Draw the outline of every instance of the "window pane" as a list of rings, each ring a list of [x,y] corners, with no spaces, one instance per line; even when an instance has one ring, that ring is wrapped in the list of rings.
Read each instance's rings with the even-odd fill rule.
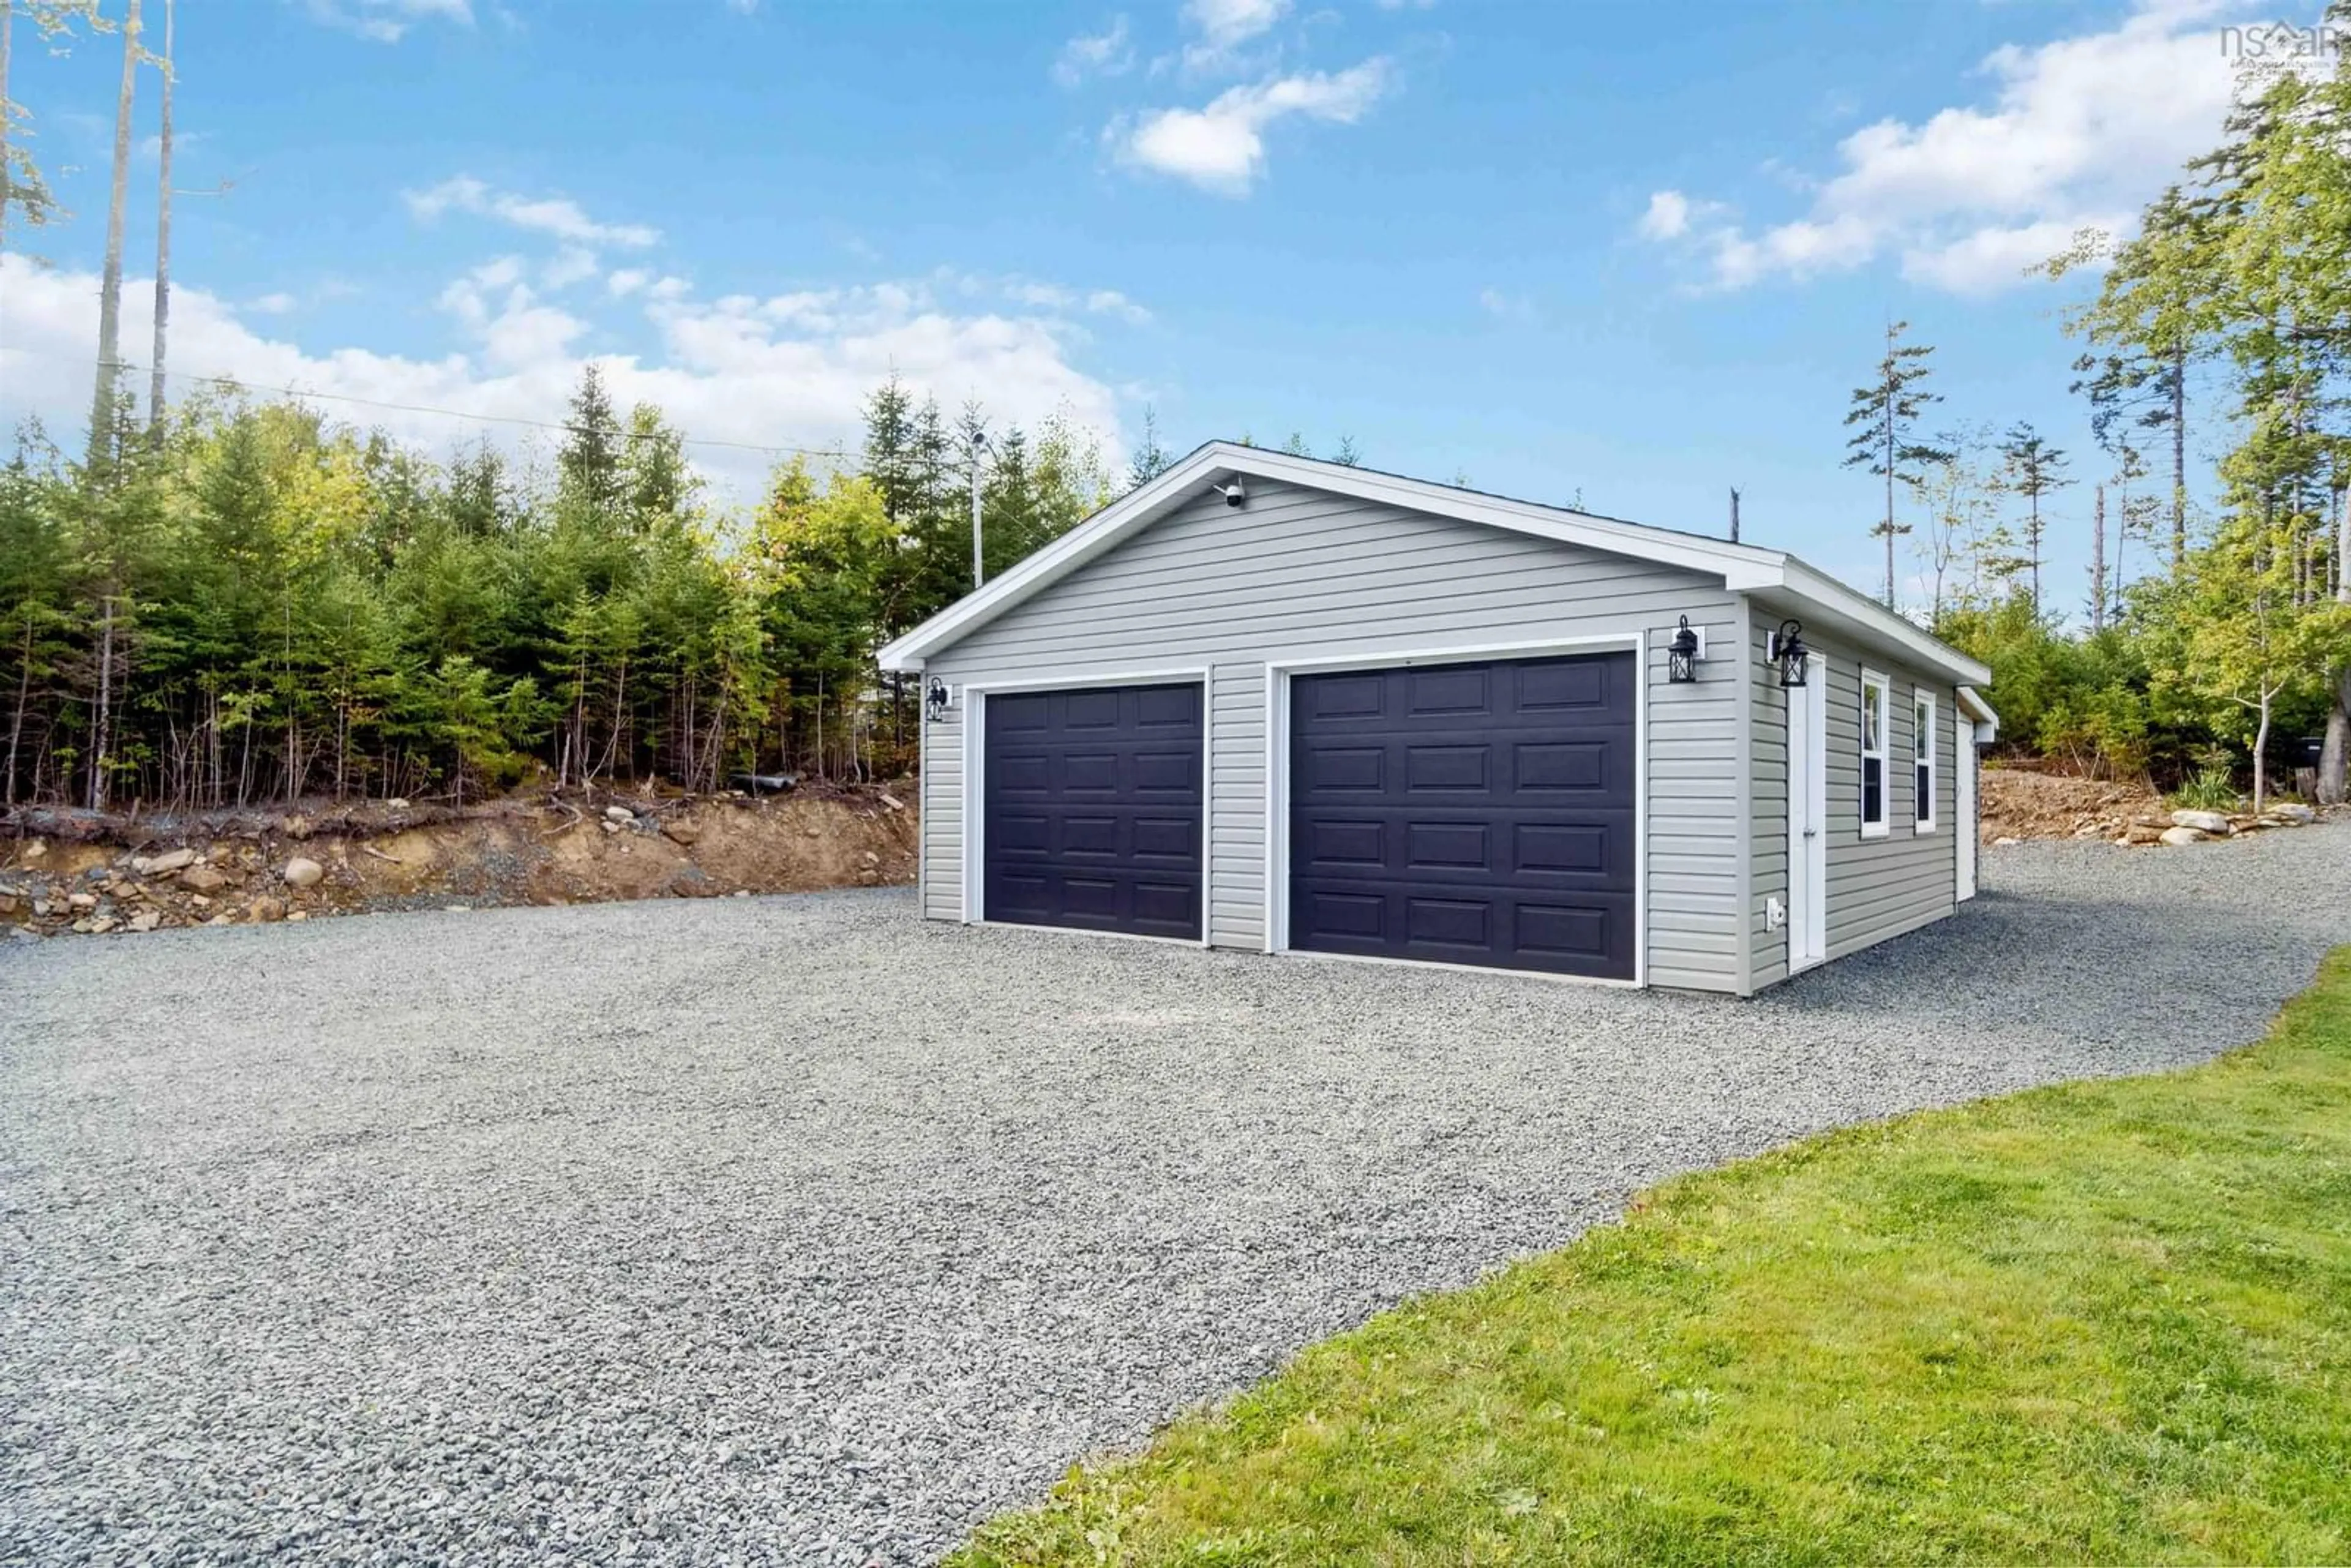
[[[1933,736],[1932,709],[1922,702],[1914,711],[1914,755],[1923,764],[1930,758]]]
[[[1931,821],[1933,814],[1933,792],[1931,769],[1922,766],[1916,769],[1915,780],[1916,821]]]
[[[1885,821],[1883,778],[1883,762],[1876,758],[1865,758],[1863,763],[1862,786],[1862,819],[1865,823],[1876,823]]]
[[[1863,748],[1867,751],[1882,750],[1882,694],[1876,685],[1865,683],[1863,688]]]

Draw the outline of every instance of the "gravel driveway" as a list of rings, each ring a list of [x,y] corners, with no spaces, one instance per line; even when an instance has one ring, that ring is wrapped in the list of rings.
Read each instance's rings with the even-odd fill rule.
[[[1989,852],[1985,895],[1953,920],[1749,1003],[919,922],[904,892],[396,915],[0,948],[0,1562],[398,1561],[906,1562],[936,1555],[989,1510],[1033,1497],[1090,1449],[1134,1443],[1186,1404],[1247,1383],[1302,1343],[1615,1215],[1630,1188],[1835,1124],[2055,1079],[2183,1064],[2249,1039],[2350,927],[2351,829],[2325,827],[2198,850],[2126,852],[2095,843]]]

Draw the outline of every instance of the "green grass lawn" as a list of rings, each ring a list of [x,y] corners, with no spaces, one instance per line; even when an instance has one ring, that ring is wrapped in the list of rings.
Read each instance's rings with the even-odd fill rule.
[[[1626,1220],[1462,1291],[1414,1301],[1306,1353],[1258,1389],[1170,1427],[1142,1455],[1075,1470],[1045,1505],[985,1525],[956,1563],[1740,1562],[2351,1561],[2351,948],[2345,948],[2261,1043],[2192,1071],[2045,1090],[1832,1134],[1645,1194]]]

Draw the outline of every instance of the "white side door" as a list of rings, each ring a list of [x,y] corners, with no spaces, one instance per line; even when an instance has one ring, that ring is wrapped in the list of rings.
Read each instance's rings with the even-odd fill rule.
[[[1976,896],[1979,840],[1978,811],[1978,764],[1973,722],[1965,712],[1955,713],[1956,810],[1957,858],[1955,901],[1963,902]]]
[[[1788,852],[1789,877],[1788,951],[1791,974],[1825,960],[1826,819],[1827,815],[1825,671],[1816,655],[1813,674],[1804,687],[1788,688]]]

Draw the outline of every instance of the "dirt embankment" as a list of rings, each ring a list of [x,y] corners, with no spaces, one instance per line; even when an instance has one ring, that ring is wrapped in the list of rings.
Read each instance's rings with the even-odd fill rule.
[[[1987,844],[2003,839],[2093,838],[2116,839],[2138,824],[2169,825],[2168,807],[2146,781],[2116,782],[2001,766],[1983,768],[1980,774],[1980,837]]]
[[[16,839],[0,838],[0,925],[38,935],[141,932],[180,926],[291,920],[371,910],[458,904],[561,904],[670,896],[704,897],[912,882],[915,874],[915,797],[911,785],[820,789],[756,800],[740,796],[661,798],[601,794],[590,800],[510,799],[461,810],[389,800],[311,811],[131,821],[66,814],[16,823]]]

